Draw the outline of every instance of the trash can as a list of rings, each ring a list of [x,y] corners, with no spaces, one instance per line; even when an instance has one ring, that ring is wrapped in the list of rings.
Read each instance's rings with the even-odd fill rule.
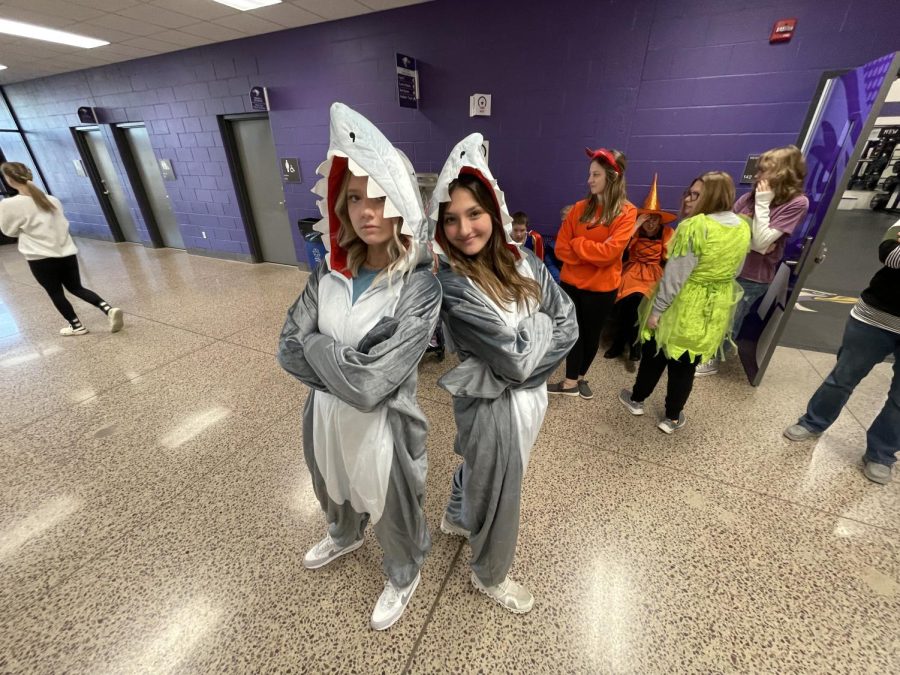
[[[319,221],[319,219],[313,218],[306,218],[298,220],[298,226],[305,245],[308,264],[311,270],[315,269],[323,260],[327,252],[320,232],[314,230],[313,228]]]

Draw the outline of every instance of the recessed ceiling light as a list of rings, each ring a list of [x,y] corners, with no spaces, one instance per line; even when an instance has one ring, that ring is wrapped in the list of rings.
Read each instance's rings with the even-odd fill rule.
[[[11,20],[0,19],[0,33],[46,41],[84,48],[92,48],[110,44],[109,42],[62,31]]]
[[[246,11],[281,3],[282,0],[213,0],[213,1],[242,11]]]
[[[2,70],[7,69],[7,66],[0,64],[0,70]]]

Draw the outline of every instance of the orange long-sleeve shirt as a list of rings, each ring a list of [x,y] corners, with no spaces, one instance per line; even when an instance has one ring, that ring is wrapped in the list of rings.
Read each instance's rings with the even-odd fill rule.
[[[557,256],[563,263],[560,280],[581,289],[600,292],[617,290],[621,282],[623,253],[634,231],[637,215],[635,206],[627,201],[623,205],[620,213],[608,226],[579,222],[587,204],[587,200],[580,200],[570,210],[558,233],[555,250]],[[600,215],[598,211],[597,222]]]

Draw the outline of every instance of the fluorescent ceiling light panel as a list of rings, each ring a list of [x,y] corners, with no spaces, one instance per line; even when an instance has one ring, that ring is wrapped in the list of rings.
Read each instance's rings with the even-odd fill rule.
[[[213,0],[213,1],[242,11],[246,11],[276,4],[280,4],[282,0]]]
[[[0,64],[0,70],[4,70],[7,69],[7,66]]]
[[[92,48],[110,44],[109,42],[62,31],[11,20],[0,19],[0,33],[57,43],[84,48]]]

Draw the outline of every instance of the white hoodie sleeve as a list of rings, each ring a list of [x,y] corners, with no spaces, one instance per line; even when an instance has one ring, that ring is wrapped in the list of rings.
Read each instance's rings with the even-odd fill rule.
[[[751,249],[758,253],[765,254],[769,247],[780,239],[786,233],[770,227],[770,211],[774,193],[770,191],[765,192],[756,192],[755,199],[754,215],[751,228],[752,234]]]

